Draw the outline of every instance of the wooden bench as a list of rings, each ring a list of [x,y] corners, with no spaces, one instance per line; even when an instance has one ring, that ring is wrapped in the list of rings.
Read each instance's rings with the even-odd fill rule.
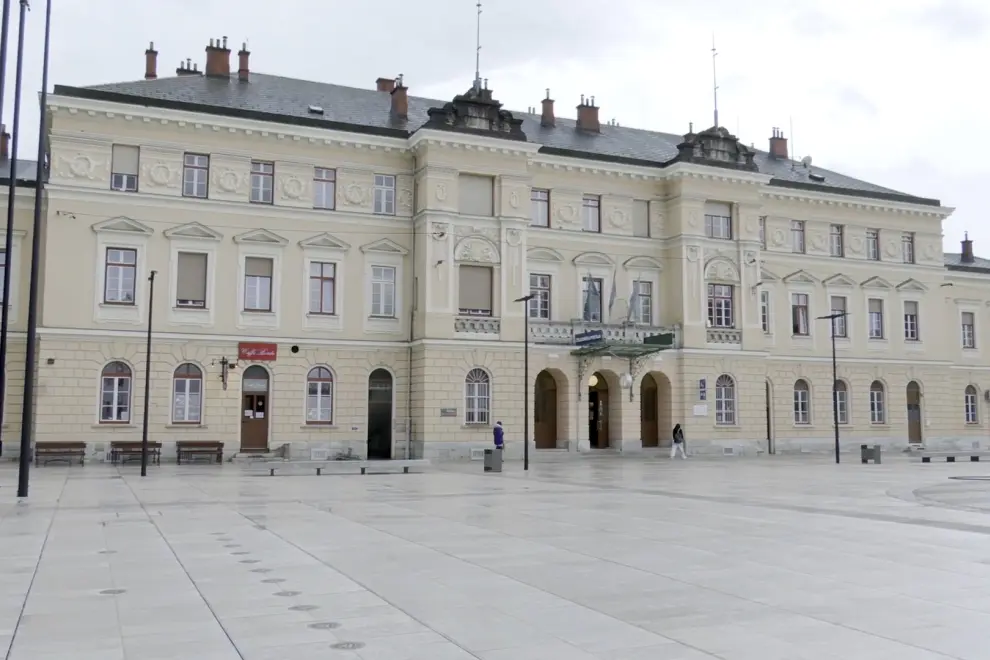
[[[176,463],[181,465],[183,457],[191,460],[197,457],[204,456],[210,459],[215,458],[215,463],[222,464],[224,443],[216,441],[176,441]]]
[[[344,460],[336,461],[332,460],[322,461],[269,461],[262,464],[263,469],[268,471],[269,476],[275,476],[276,470],[289,471],[297,468],[314,469],[317,476],[322,475],[325,470],[336,474],[358,472],[362,474],[381,474],[393,471],[401,468],[403,473],[409,473],[410,468],[428,466],[430,461],[423,459],[397,459],[395,460]]]
[[[35,465],[45,465],[51,461],[64,461],[70,464],[77,458],[80,465],[84,464],[87,447],[87,443],[80,441],[44,441],[34,443],[34,459]]]
[[[138,441],[112,441],[110,444],[110,460],[112,464],[124,463],[130,460],[136,460],[140,462],[142,453],[142,442]],[[161,442],[148,442],[148,453],[149,463],[160,465],[161,449]]]
[[[972,450],[954,451],[924,451],[920,452],[922,463],[930,463],[932,458],[944,458],[946,462],[956,462],[956,458],[969,458],[970,462],[979,462],[981,457],[990,457],[990,452],[984,451],[977,449]]]

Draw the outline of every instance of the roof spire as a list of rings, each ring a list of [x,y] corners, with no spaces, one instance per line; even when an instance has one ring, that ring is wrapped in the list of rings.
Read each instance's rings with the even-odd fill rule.
[[[715,45],[715,36],[713,31],[712,40],[712,48],[713,82],[714,112],[714,127],[719,127],[718,110],[718,99],[717,95],[718,87],[717,81],[716,60],[717,53]]]
[[[481,48],[480,29],[482,9],[482,4],[480,0],[476,4],[477,9],[476,28],[476,67],[474,83],[474,87],[476,91],[480,91],[482,83],[480,73],[480,54]]]

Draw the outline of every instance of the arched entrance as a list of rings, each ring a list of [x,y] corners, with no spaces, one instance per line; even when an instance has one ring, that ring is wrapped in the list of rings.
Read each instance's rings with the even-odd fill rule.
[[[373,371],[369,376],[368,393],[367,452],[368,459],[376,459],[387,460],[392,458],[392,422],[393,400],[393,378],[389,371],[380,368]]]
[[[644,448],[660,446],[658,419],[658,385],[651,374],[646,374],[641,381],[641,443]]]
[[[589,437],[590,447],[600,449],[609,447],[609,387],[605,375],[600,372],[595,372],[588,380],[589,426]]]
[[[268,434],[270,425],[269,408],[269,398],[270,382],[269,375],[266,369],[258,365],[252,365],[245,370],[242,379],[242,406],[243,414],[241,418],[240,451],[248,453],[263,453],[268,451]]]
[[[540,449],[553,449],[557,447],[557,429],[558,413],[557,409],[558,393],[556,380],[552,374],[543,369],[536,377],[534,403],[534,418],[535,448]]]
[[[908,429],[908,439],[910,444],[920,444],[922,441],[922,421],[921,398],[921,390],[919,385],[916,381],[912,381],[907,384],[906,393]]]

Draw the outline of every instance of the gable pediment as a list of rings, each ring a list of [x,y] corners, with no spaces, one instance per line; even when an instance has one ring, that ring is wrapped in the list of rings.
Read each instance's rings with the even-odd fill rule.
[[[662,264],[654,258],[646,256],[634,256],[625,261],[623,265],[626,270],[662,270],[663,268]]]
[[[361,251],[365,253],[370,252],[375,252],[399,255],[406,255],[409,250],[389,239],[380,239],[371,243],[361,246]]]
[[[266,229],[257,229],[234,236],[233,239],[236,243],[262,244],[267,245],[284,245],[288,243],[286,239]]]
[[[828,287],[846,287],[851,288],[855,286],[856,284],[854,280],[844,274],[838,273],[823,280],[823,284]]]
[[[328,233],[324,232],[300,241],[299,242],[300,247],[307,248],[317,248],[339,250],[345,251],[349,249],[350,245]]]
[[[881,289],[892,289],[893,287],[888,281],[878,276],[874,276],[862,282],[860,286],[864,288]]]
[[[924,284],[912,278],[909,278],[896,286],[896,289],[900,291],[917,292],[925,292],[929,289]]]
[[[597,252],[585,252],[578,255],[573,259],[573,263],[579,265],[614,265],[614,262],[611,257],[603,253]]]
[[[548,248],[535,247],[527,250],[527,259],[532,261],[555,262],[563,262],[564,260],[563,256],[555,250]]]
[[[173,239],[177,238],[199,240],[218,241],[223,238],[222,234],[198,222],[192,222],[170,228],[164,232],[165,238]]]
[[[107,220],[96,223],[92,226],[93,232],[108,232],[128,234],[143,236],[149,236],[155,232],[149,227],[133,219],[122,216],[118,216]]]
[[[761,268],[760,273],[760,282],[775,282],[781,280],[778,276],[765,268]]]
[[[783,282],[790,284],[815,284],[819,282],[819,280],[805,270],[798,270],[784,277]]]

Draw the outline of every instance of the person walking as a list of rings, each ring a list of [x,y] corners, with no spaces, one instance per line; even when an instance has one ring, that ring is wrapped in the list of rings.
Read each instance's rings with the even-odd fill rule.
[[[670,458],[674,459],[679,452],[683,460],[686,459],[686,454],[684,444],[684,431],[679,423],[674,426],[672,437],[673,441],[671,447]]]
[[[494,444],[496,449],[500,450],[504,449],[504,430],[501,421],[497,421],[493,429],[494,439]]]

